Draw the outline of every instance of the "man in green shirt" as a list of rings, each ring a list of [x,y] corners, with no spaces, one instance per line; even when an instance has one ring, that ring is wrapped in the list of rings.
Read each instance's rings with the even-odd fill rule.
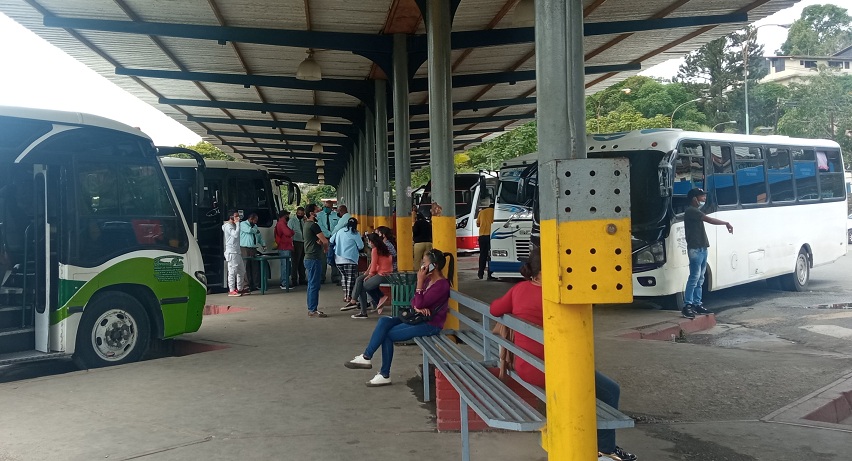
[[[303,223],[304,252],[305,250],[304,263],[307,274],[307,298],[308,316],[326,318],[326,314],[318,310],[319,294],[321,279],[322,264],[325,260],[325,255],[329,242],[317,222],[318,207],[314,204],[310,204],[305,207],[306,220]]]

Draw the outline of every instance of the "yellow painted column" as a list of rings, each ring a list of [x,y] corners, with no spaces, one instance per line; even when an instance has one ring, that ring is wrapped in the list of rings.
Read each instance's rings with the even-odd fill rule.
[[[374,224],[375,222],[375,227],[377,228],[381,226],[385,226],[389,228],[391,228],[391,218],[386,216],[376,216],[375,219]]]
[[[400,215],[398,214],[396,218],[397,257],[399,271],[414,271],[413,260],[413,247],[412,218],[408,215]]]
[[[433,247],[440,250],[445,253],[450,253],[454,260],[455,271],[451,279],[453,288],[458,289],[458,265],[457,254],[456,231],[456,221],[455,217],[449,216],[434,216],[431,218],[432,228],[432,239]],[[454,316],[448,315],[445,322],[444,329],[459,329],[459,324],[458,319]],[[454,310],[458,311],[458,305],[455,301],[450,300],[449,307]],[[446,266],[444,272],[449,278],[448,269]]]

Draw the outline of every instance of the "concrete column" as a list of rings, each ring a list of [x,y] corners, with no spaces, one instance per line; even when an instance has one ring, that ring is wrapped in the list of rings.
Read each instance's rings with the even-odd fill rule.
[[[376,214],[377,216],[375,191],[376,187],[376,153],[375,124],[375,117],[369,108],[365,108],[365,139],[366,169],[365,171],[367,180],[366,187],[367,201],[366,201],[368,221],[368,226],[375,228]]]
[[[376,103],[375,128],[376,180],[375,198],[376,208],[376,227],[381,226],[391,227],[389,202],[390,202],[388,145],[387,80],[375,80]]]
[[[358,140],[358,152],[357,161],[358,169],[356,175],[358,179],[358,212],[362,229],[367,230],[368,213],[367,200],[368,198],[366,190],[367,185],[366,162],[366,143],[363,131],[359,131]]]
[[[413,261],[412,230],[412,219],[410,213],[411,198],[407,193],[411,185],[411,176],[409,120],[409,99],[407,45],[407,36],[403,34],[395,34],[393,38],[393,92],[394,114],[394,144],[396,203],[396,226],[398,261],[398,267],[400,271],[409,271],[414,269]]]
[[[582,0],[536,0],[536,56],[539,175],[540,196],[550,198],[540,201],[542,278],[547,414],[547,425],[542,437],[542,446],[547,450],[549,460],[592,460],[597,449],[594,374],[594,348],[592,304],[632,299],[630,272],[622,269],[630,266],[629,197],[612,191],[629,189],[629,169],[626,161],[615,159],[586,159],[584,99],[583,10]]]
[[[433,200],[442,207],[441,216],[432,216],[433,247],[451,255],[454,260],[457,256],[454,179],[452,116],[451,52],[450,43],[451,22],[449,0],[428,0],[427,6],[426,23],[428,50],[429,116],[430,142],[430,162]],[[458,329],[458,320],[452,316],[448,316],[444,328]],[[458,286],[457,273],[452,275],[453,286]],[[456,302],[451,302],[451,308],[458,310]]]

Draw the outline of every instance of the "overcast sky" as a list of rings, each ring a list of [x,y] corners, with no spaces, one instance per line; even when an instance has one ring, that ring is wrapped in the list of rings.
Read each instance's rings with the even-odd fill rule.
[[[200,137],[170,118],[116,86],[18,24],[0,12],[0,61],[7,64],[5,70],[0,73],[0,105],[35,107],[92,113],[120,121],[129,125],[139,127],[159,145],[193,144],[199,141]],[[849,9],[849,0],[820,1],[804,0],[793,7],[779,12],[755,24],[789,24],[799,17],[803,8],[809,5],[831,3]],[[779,27],[764,27],[758,30],[758,42],[763,44],[767,54],[774,54],[786,37],[786,30]],[[674,59],[643,71],[642,75],[669,78],[675,75],[682,59]]]

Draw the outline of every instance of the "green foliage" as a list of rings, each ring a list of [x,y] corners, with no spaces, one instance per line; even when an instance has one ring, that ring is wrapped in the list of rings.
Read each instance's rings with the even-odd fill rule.
[[[791,84],[788,102],[788,109],[778,122],[778,133],[791,136],[828,139],[834,140],[840,144],[849,163],[852,150],[852,137],[848,134],[852,132],[852,75],[846,75],[827,69],[822,69],[819,73],[803,82]]]
[[[213,160],[219,160],[234,161],[235,159],[214,145],[206,141],[201,141],[194,145],[189,145],[179,144],[179,147],[191,149],[197,152],[206,159]],[[192,158],[188,155],[184,154],[176,154],[175,157],[184,158]]]
[[[425,167],[412,172],[411,179],[411,187],[416,188],[424,185],[430,181],[431,177],[431,171],[430,167]],[[458,166],[455,170],[458,171]]]
[[[330,185],[324,185],[304,186],[303,184],[302,188],[303,192],[302,199],[300,206],[304,206],[311,203],[321,205],[321,199],[333,198],[337,197],[337,192],[336,188]]]
[[[787,56],[831,56],[852,44],[852,19],[846,9],[830,4],[814,5],[804,8],[801,17],[791,25],[787,40],[781,45],[780,54]]]
[[[456,171],[471,171],[499,169],[500,164],[503,160],[513,158],[536,151],[537,147],[537,126],[535,121],[520,126],[470,149],[463,153],[470,159],[466,162],[456,162]]]
[[[650,128],[660,128],[669,126],[670,120],[668,116],[661,115],[657,115],[651,118],[645,117],[629,103],[625,103],[617,109],[601,116],[600,119],[595,118],[586,120],[586,130],[590,133],[607,133],[636,130]]]

